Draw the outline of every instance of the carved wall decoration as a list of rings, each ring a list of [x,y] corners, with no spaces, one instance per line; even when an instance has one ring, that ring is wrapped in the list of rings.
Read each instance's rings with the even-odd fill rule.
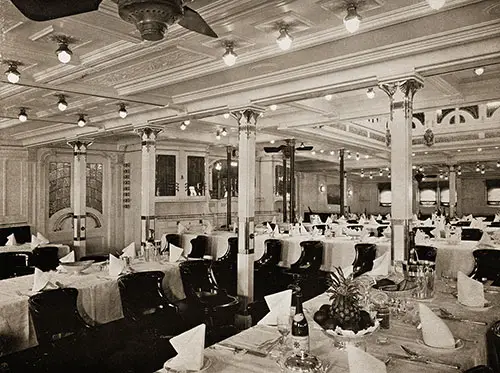
[[[49,162],[49,217],[50,217],[62,209],[71,207],[71,164],[68,162]]]
[[[425,145],[429,147],[433,145],[434,145],[435,140],[434,139],[434,134],[432,130],[433,129],[428,128],[425,132],[423,137]]]
[[[102,204],[102,198],[103,176],[103,165],[100,163],[87,163],[86,168],[86,206],[92,208],[102,213],[103,209]]]
[[[131,167],[130,163],[124,163],[123,170],[123,207],[126,208],[130,208],[130,167]]]

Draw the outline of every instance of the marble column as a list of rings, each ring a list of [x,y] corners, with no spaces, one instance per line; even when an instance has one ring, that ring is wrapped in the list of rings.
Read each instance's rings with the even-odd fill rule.
[[[297,195],[295,177],[295,139],[286,140],[288,148],[288,151],[290,159],[290,222],[294,224],[297,223],[296,208],[296,199]]]
[[[391,185],[392,197],[391,212],[392,222],[391,226],[392,232],[391,257],[393,261],[399,261],[407,259],[409,247],[409,234],[413,208],[412,203],[413,198],[412,165],[412,135],[413,101],[414,96],[418,89],[423,87],[422,78],[415,75],[384,82],[380,82],[380,88],[388,94],[390,101],[390,136],[387,143],[391,148]]]
[[[454,166],[453,165],[449,167],[449,217],[453,219],[456,215],[456,201],[457,203],[456,184],[457,181],[456,176],[456,171]]]
[[[287,157],[284,153],[283,156],[283,222],[288,222],[288,203],[287,199],[288,183],[288,178],[287,161]]]
[[[162,130],[162,127],[157,127],[145,126],[147,127],[136,128],[135,131],[141,138],[141,251],[142,253],[147,241],[150,237],[152,231],[154,234],[155,226],[155,193],[156,171],[156,142],[158,135]]]
[[[242,305],[242,310],[246,310],[247,304],[253,301],[254,242],[254,235],[255,195],[255,170],[256,156],[255,152],[256,130],[257,121],[260,114],[263,110],[257,107],[249,107],[234,111],[230,114],[238,121],[239,143],[238,162],[239,166],[238,173],[239,180],[238,191],[238,247],[237,270],[237,293]]]
[[[345,169],[344,165],[345,161],[344,156],[344,149],[340,149],[339,152],[339,184],[340,194],[339,192],[340,198],[340,214],[341,216],[345,214]]]
[[[73,217],[73,228],[74,234],[73,243],[74,249],[77,259],[86,255],[86,180],[87,150],[93,141],[83,140],[68,141],[68,145],[72,147],[74,156],[73,161],[72,195]]]

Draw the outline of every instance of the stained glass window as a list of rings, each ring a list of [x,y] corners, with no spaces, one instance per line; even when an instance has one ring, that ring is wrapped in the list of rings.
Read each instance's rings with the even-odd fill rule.
[[[178,189],[176,178],[176,155],[156,155],[156,177],[155,196],[175,196]]]
[[[201,196],[205,195],[205,157],[189,156],[187,158],[188,177],[188,181],[186,186],[187,196]]]
[[[86,168],[86,203],[87,207],[92,208],[102,213],[102,196],[103,174],[103,165],[100,163],[87,163]]]
[[[68,162],[49,162],[49,217],[62,209],[71,207],[71,164]]]

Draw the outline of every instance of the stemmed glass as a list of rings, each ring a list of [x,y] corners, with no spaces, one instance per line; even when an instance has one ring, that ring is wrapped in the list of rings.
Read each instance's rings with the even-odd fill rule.
[[[280,344],[280,349],[283,353],[285,350],[285,344],[286,338],[291,331],[291,316],[288,314],[282,314],[284,315],[279,315],[277,318],[277,326],[278,330],[281,335]]]

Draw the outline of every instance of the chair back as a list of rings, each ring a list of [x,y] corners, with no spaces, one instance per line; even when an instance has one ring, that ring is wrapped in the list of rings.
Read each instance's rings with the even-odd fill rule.
[[[488,366],[483,365],[479,365],[472,368],[466,370],[464,373],[494,373],[495,371],[491,368]]]
[[[167,245],[167,249],[169,252],[170,248],[170,244],[171,244],[178,247],[182,247],[181,239],[181,235],[179,234],[168,234],[166,235]]]
[[[496,222],[491,222],[489,225],[489,227],[500,227],[500,221]]]
[[[359,243],[355,245],[355,258],[353,262],[353,270],[354,278],[373,269],[373,262],[376,256],[376,245],[368,243]]]
[[[432,262],[436,262],[437,253],[437,249],[435,247],[423,245],[415,245],[415,249],[417,253],[419,260],[423,260]]]
[[[25,275],[33,273],[34,269],[30,265],[32,253],[28,252],[19,252],[13,251],[11,252],[6,252],[0,253],[0,279],[5,279],[13,277]]]
[[[321,234],[324,234],[327,226],[325,225],[327,224],[318,224],[314,226],[316,227],[316,228],[321,231]]]
[[[123,311],[125,318],[137,321],[146,316],[160,312],[169,312],[173,318],[177,316],[176,307],[165,297],[162,286],[162,282],[165,275],[162,271],[146,271],[144,272],[137,272],[124,275],[118,278],[118,283]]]
[[[32,261],[31,265],[38,268],[43,271],[56,270],[59,264],[58,251],[59,250],[57,246],[45,246],[41,247],[39,246],[34,249],[32,253]]]
[[[361,231],[362,231],[364,227],[364,225],[358,224],[350,224],[345,227],[352,230]]]
[[[471,221],[459,221],[457,222],[456,222],[450,225],[453,225],[451,226],[464,227],[469,227],[471,225]]]
[[[474,279],[481,281],[491,280],[494,286],[500,286],[500,250],[490,249],[477,249],[473,251],[474,262],[474,268],[470,276]]]
[[[420,227],[415,227],[413,228],[413,232],[415,233],[419,230],[423,232],[428,236],[431,238],[434,238],[434,236],[431,232],[436,228],[433,226],[418,226]]]
[[[387,229],[389,229],[389,232],[391,228],[387,225],[382,225],[384,226],[378,226],[377,229],[377,237],[384,237],[384,236],[383,232]]]
[[[79,313],[77,307],[78,290],[74,288],[61,288],[57,289],[49,290],[31,296],[28,301],[30,314],[32,319],[39,344],[44,344],[84,330],[89,327]]]
[[[301,255],[299,259],[294,263],[290,265],[291,270],[302,269],[306,269],[310,272],[314,272],[319,270],[322,264],[323,260],[323,243],[320,241],[304,241],[300,243],[301,249]]]
[[[215,261],[219,265],[229,265],[227,266],[235,265],[237,261],[238,247],[238,237],[232,237],[228,238],[228,248],[223,256],[222,256]]]
[[[356,219],[347,219],[346,222],[348,224],[358,224],[358,220]]]
[[[214,293],[218,292],[218,286],[210,267],[210,261],[201,260],[191,261],[190,260],[180,263],[180,269],[181,277],[185,293],[187,298],[198,298],[199,293]]]
[[[471,241],[478,241],[481,239],[483,232],[481,229],[477,228],[462,228],[462,232],[461,237],[462,240]]]
[[[256,300],[253,302],[248,304],[247,309],[248,314],[251,316],[252,326],[255,326],[269,311],[269,309],[265,300]]]
[[[488,330],[486,334],[487,356],[488,366],[492,368],[492,372],[500,372],[500,320],[494,323]]]
[[[107,261],[109,258],[109,254],[107,255],[104,254],[100,255],[87,255],[80,258],[79,261],[83,261],[92,260],[96,263],[103,262]]]
[[[191,240],[191,251],[188,255],[189,258],[204,258],[202,257],[206,254],[209,245],[208,236],[202,235],[198,235],[197,237]]]
[[[282,242],[278,239],[266,239],[264,243],[265,248],[265,252],[261,258],[254,262],[254,268],[258,269],[263,268],[269,268],[276,267],[281,260]]]

